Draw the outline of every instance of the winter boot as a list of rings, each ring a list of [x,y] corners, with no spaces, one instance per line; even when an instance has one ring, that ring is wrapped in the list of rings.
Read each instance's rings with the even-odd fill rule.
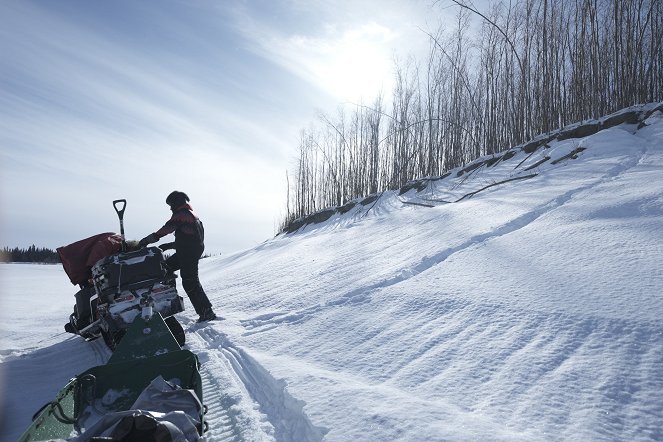
[[[211,307],[210,308],[206,308],[200,315],[199,320],[198,318],[197,322],[203,322],[215,320],[217,317],[215,313],[213,311]]]

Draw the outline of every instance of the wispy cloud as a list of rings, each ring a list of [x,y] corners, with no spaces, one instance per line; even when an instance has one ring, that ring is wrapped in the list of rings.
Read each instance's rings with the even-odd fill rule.
[[[403,46],[413,28],[407,28],[409,4],[391,0],[368,2],[337,1],[243,2],[139,2],[120,0],[113,2],[39,2],[9,0],[0,2],[0,120],[0,199],[5,208],[0,242],[10,245],[28,245],[35,241],[50,247],[116,226],[110,200],[123,196],[130,200],[132,230],[138,236],[152,232],[165,219],[163,198],[175,187],[188,192],[209,227],[209,247],[214,251],[243,248],[270,237],[286,203],[285,173],[295,155],[300,130],[313,118],[316,108],[331,109],[341,100],[371,94],[387,85],[393,48]],[[240,235],[233,231],[240,225],[255,225]]]
[[[251,49],[262,56],[280,65],[329,94],[337,101],[357,101],[361,98],[371,99],[380,92],[390,92],[393,85],[394,59],[421,52],[427,45],[426,36],[417,28],[424,20],[423,15],[427,8],[420,2],[370,1],[358,2],[339,0],[323,2],[305,2],[293,1],[288,27],[280,26],[284,17],[258,14],[248,6],[234,10],[235,22],[247,40],[252,43]]]
[[[0,91],[0,160],[2,164],[2,201],[13,209],[2,214],[13,220],[4,223],[3,241],[24,244],[43,239],[42,231],[59,230],[44,245],[52,246],[80,235],[91,234],[107,225],[107,206],[112,199],[125,196],[160,215],[151,220],[149,211],[143,212],[136,231],[146,234],[160,226],[164,196],[176,186],[191,193],[211,225],[222,223],[222,207],[238,217],[253,218],[263,227],[250,236],[236,237],[228,227],[222,235],[210,228],[210,241],[217,250],[267,238],[273,233],[274,216],[286,199],[281,188],[279,197],[267,189],[278,189],[273,180],[283,180],[291,142],[280,132],[289,127],[288,108],[280,103],[270,104],[281,112],[274,116],[267,114],[270,103],[262,99],[264,82],[257,81],[251,61],[236,52],[232,33],[204,13],[189,20],[199,20],[204,39],[192,31],[196,23],[178,23],[177,15],[151,14],[147,32],[165,28],[177,44],[153,48],[116,37],[114,24],[52,10],[29,2],[4,2],[1,10],[5,20],[0,31],[2,54],[2,87]],[[249,179],[252,184],[242,198],[259,200],[259,205],[239,202],[233,192]],[[73,219],[80,226],[80,233],[71,228]]]

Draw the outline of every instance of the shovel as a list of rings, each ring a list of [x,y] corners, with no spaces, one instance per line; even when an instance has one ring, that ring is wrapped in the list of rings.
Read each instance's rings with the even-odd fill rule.
[[[120,222],[120,230],[122,241],[122,252],[126,252],[127,247],[126,244],[124,231],[123,220],[123,216],[126,206],[126,199],[120,199],[118,200],[114,200],[113,203],[114,208],[119,218]]]

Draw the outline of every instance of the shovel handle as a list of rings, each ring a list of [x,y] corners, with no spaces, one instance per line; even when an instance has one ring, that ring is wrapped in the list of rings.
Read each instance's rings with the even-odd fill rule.
[[[113,205],[117,214],[118,214],[119,219],[122,220],[123,219],[123,215],[126,207],[126,199],[118,199],[120,200],[115,200],[113,201]],[[121,208],[117,208],[119,204],[121,204]]]
[[[122,252],[126,252],[127,248],[125,239],[123,221],[123,216],[126,206],[126,199],[121,199],[117,200],[114,200],[113,203],[114,208],[119,218],[120,224],[120,230],[122,241],[121,245],[122,249]],[[118,207],[119,204],[122,207]],[[119,291],[119,285],[118,288]]]

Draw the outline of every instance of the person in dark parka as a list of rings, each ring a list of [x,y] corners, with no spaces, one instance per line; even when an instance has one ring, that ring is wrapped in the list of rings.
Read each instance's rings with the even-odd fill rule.
[[[198,272],[198,262],[204,252],[204,231],[203,224],[194,213],[192,207],[188,204],[189,198],[184,192],[174,191],[168,195],[166,201],[172,212],[171,218],[157,231],[140,240],[139,245],[144,246],[158,241],[164,236],[174,232],[175,241],[158,246],[163,250],[175,249],[175,253],[166,260],[166,265],[170,271],[180,270],[180,275],[182,279],[182,285],[199,317],[198,322],[213,320],[217,317],[207,296],[200,283]]]

